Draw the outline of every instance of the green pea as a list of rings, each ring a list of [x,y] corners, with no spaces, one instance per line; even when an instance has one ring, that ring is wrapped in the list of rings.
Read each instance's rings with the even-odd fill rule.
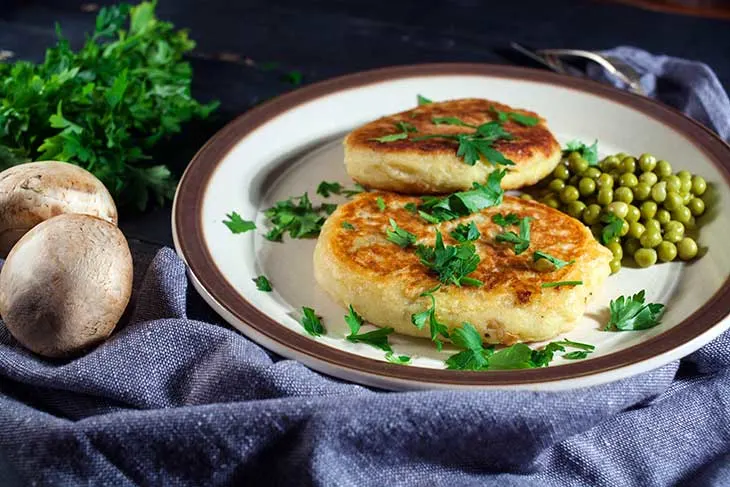
[[[701,196],[706,190],[707,184],[703,177],[699,176],[694,176],[692,179],[692,193],[697,196]]]
[[[682,196],[678,193],[674,191],[669,191],[663,205],[667,210],[672,211],[676,210],[678,208],[683,205],[683,200]]]
[[[608,156],[601,161],[600,166],[601,170],[605,171],[609,171],[616,168],[620,165],[621,161],[617,156]]]
[[[594,180],[598,179],[600,177],[601,173],[600,169],[599,169],[595,167],[589,167],[583,174],[584,177],[586,177],[590,178]]]
[[[651,192],[651,196],[654,201],[658,203],[662,203],[666,198],[666,182],[659,182],[653,186]]]
[[[622,238],[623,237],[627,235],[630,229],[630,223],[625,220],[623,220],[621,229],[620,230],[619,234]]]
[[[677,249],[678,253],[680,259],[685,261],[690,260],[697,256],[698,252],[698,247],[696,242],[692,238],[688,237],[684,237],[677,245]]]
[[[656,166],[655,171],[659,177],[666,177],[672,175],[672,168],[670,164],[665,160],[659,160]]]
[[[692,193],[691,192],[692,187],[692,183],[691,179],[684,179],[680,178],[681,183],[680,192],[683,195]]]
[[[556,178],[551,181],[548,185],[548,189],[549,189],[554,192],[560,192],[565,186],[565,181],[562,179],[558,179]]]
[[[580,219],[584,210],[587,208],[584,202],[578,201],[572,201],[567,206],[567,213],[571,216],[575,218]]]
[[[524,200],[528,200],[529,201],[534,199],[531,195],[527,193],[524,193],[520,195],[520,198]]]
[[[692,216],[689,221],[685,223],[685,227],[690,230],[695,229],[696,227],[696,220],[695,216]]]
[[[554,169],[553,173],[553,177],[559,179],[565,180],[569,179],[570,175],[570,173],[568,169],[569,168],[562,164],[560,164]]]
[[[651,190],[651,186],[643,182],[639,182],[633,190],[634,198],[639,201],[643,201],[650,197]]]
[[[587,177],[583,177],[579,182],[578,188],[581,195],[586,196],[593,194],[595,190],[596,186],[595,181],[592,179]]]
[[[568,182],[569,185],[576,186],[576,188],[578,184],[581,176],[573,174],[569,179]]]
[[[639,166],[642,171],[651,171],[655,168],[657,160],[652,154],[645,153],[640,156],[639,161]]]
[[[612,242],[606,246],[612,253],[615,259],[619,259],[620,260],[623,256],[623,250],[620,243],[616,242]]]
[[[578,189],[574,186],[565,186],[560,193],[560,200],[564,203],[569,203],[578,200],[580,196]]]
[[[647,248],[653,248],[659,245],[662,241],[662,237],[661,232],[654,229],[648,229],[641,235],[640,240],[642,247]]]
[[[651,229],[652,230],[659,232],[661,232],[661,225],[658,220],[654,219],[649,219],[644,222],[645,227],[647,231]]]
[[[634,188],[638,183],[638,179],[635,174],[626,172],[622,174],[619,178],[619,185],[624,186],[630,188]]]
[[[699,216],[703,214],[705,210],[705,204],[703,200],[699,198],[694,198],[689,201],[688,207],[693,216]]]
[[[587,225],[591,225],[596,224],[599,220],[600,215],[601,211],[601,207],[596,204],[589,204],[582,214],[582,219]]]
[[[597,195],[597,201],[599,205],[606,206],[613,201],[613,190],[610,188],[600,188]]]
[[[610,174],[604,173],[599,176],[599,177],[597,181],[598,187],[601,188],[605,188],[612,189],[614,184],[614,179]]]
[[[643,172],[639,177],[639,182],[645,183],[649,185],[650,187],[652,186],[658,182],[658,176],[655,174],[651,172]]]
[[[681,170],[676,174],[680,179],[680,180],[684,181],[686,180],[691,181],[692,177],[692,174],[687,170]]]
[[[621,268],[621,261],[619,258],[615,258],[610,261],[609,266],[610,266],[611,274],[613,274],[618,273]]]
[[[633,238],[639,239],[645,231],[645,226],[638,222],[630,222],[628,235]]]
[[[685,230],[685,226],[680,222],[679,221],[671,220],[664,225],[664,231],[667,232],[677,232],[683,235]]]
[[[662,262],[671,262],[676,258],[677,254],[677,248],[674,243],[665,240],[660,243],[656,248],[658,257]]]
[[[615,201],[607,206],[607,212],[612,213],[620,218],[625,218],[628,212],[628,206],[625,202]]]
[[[620,160],[622,160],[630,155],[626,154],[628,153],[623,152],[620,152],[614,155]]]
[[[655,264],[657,260],[657,255],[656,251],[652,248],[641,248],[635,252],[633,256],[635,261],[640,267],[645,268]]]
[[[542,199],[542,203],[552,208],[556,209],[560,206],[560,202],[554,194],[552,194]]]
[[[671,175],[663,179],[667,183],[666,185],[667,191],[673,191],[679,193],[681,188],[681,180],[676,175]]]
[[[590,226],[590,228],[593,235],[596,239],[600,241],[601,239],[603,227],[600,223],[596,223]]]
[[[681,206],[672,212],[672,219],[676,220],[682,223],[688,223],[692,215],[691,210],[686,206]]]
[[[638,249],[642,248],[638,238],[629,237],[624,241],[623,246],[624,254],[627,255],[633,256]]]
[[[693,197],[692,193],[687,193],[683,195],[682,196],[682,203],[687,206],[694,196]]]
[[[684,232],[672,231],[665,231],[664,236],[664,240],[675,244],[682,240],[684,236]]]
[[[620,166],[621,172],[626,173],[634,173],[636,170],[636,159],[630,156],[623,159]]]
[[[645,201],[640,208],[642,218],[646,220],[653,218],[657,214],[658,205],[653,201]]]
[[[663,209],[659,209],[656,215],[656,219],[662,226],[671,220],[671,215],[667,210]]]
[[[619,169],[617,169],[610,171],[608,174],[613,178],[614,184],[618,180],[622,173]]]
[[[628,207],[627,215],[626,215],[625,219],[630,222],[638,222],[641,216],[640,210],[636,206],[629,204]]]
[[[575,174],[582,174],[589,166],[588,162],[584,159],[576,152],[573,152],[569,158],[569,167],[571,171]],[[579,157],[572,157],[577,154]]]
[[[615,199],[623,202],[627,204],[631,203],[633,201],[634,197],[632,190],[626,187],[620,187],[615,190],[614,195]]]

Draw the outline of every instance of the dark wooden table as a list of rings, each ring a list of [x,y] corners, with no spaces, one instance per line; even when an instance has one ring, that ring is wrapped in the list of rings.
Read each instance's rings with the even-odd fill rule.
[[[467,0],[416,2],[346,0],[285,1],[159,0],[158,16],[190,30],[191,37],[199,43],[191,60],[195,71],[194,92],[201,100],[218,99],[223,103],[214,122],[188,127],[183,135],[171,144],[165,162],[180,173],[200,145],[227,121],[265,99],[295,88],[284,74],[296,70],[302,73],[304,84],[347,73],[383,66],[414,63],[456,61],[499,63],[514,63],[518,58],[511,56],[507,47],[511,40],[534,46],[604,49],[620,45],[632,45],[654,52],[700,60],[714,68],[727,90],[730,85],[730,21],[656,12],[605,2],[558,0],[489,1]],[[64,33],[77,46],[93,24],[95,8],[110,3],[75,0],[0,0],[0,50],[12,51],[18,58],[39,59],[55,39],[54,23],[59,21]],[[127,236],[171,245],[170,206],[143,214],[123,213],[121,225]],[[263,63],[278,62],[278,69],[262,69]]]

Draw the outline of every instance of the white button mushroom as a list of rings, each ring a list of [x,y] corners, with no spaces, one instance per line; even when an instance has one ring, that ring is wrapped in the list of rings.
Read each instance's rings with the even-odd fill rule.
[[[36,226],[22,237],[12,249],[0,273],[0,314],[11,334],[29,350],[48,357],[60,357],[76,353],[101,342],[110,335],[123,313],[130,299],[133,271],[131,254],[125,237],[115,225],[88,215],[67,214],[54,217]]]
[[[117,211],[112,197],[101,181],[84,169],[68,163],[51,161],[22,164],[12,167],[0,173],[0,257],[6,256],[14,244],[29,230],[43,221],[60,214],[73,213],[93,215],[116,225],[117,221]]]

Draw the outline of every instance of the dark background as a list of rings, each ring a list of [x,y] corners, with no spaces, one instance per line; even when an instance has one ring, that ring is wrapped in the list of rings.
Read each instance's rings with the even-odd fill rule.
[[[219,99],[222,105],[213,121],[187,127],[183,134],[167,146],[163,161],[180,174],[196,150],[223,124],[254,105],[297,86],[287,74],[300,71],[303,84],[361,70],[400,64],[455,61],[521,64],[528,65],[526,60],[509,52],[510,40],[541,48],[552,47],[603,49],[629,44],[653,52],[700,60],[714,68],[726,89],[730,86],[730,21],[697,16],[661,13],[608,2],[567,0],[549,1],[484,1],[468,0],[405,2],[381,2],[357,0],[294,1],[159,0],[157,16],[189,31],[199,45],[190,58],[195,71],[194,94],[202,100]],[[55,42],[55,21],[60,24],[64,34],[77,46],[92,27],[97,6],[114,3],[65,0],[0,0],[0,50],[12,51],[16,58],[41,59],[46,48]],[[139,214],[123,213],[121,225],[127,236],[171,245],[170,207]],[[268,64],[279,63],[274,70]]]

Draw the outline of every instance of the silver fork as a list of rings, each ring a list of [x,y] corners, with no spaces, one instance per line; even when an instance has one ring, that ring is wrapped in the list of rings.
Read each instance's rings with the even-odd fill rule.
[[[565,57],[576,57],[588,60],[596,63],[605,69],[608,74],[620,80],[628,86],[629,91],[643,96],[647,95],[641,86],[639,73],[633,68],[619,59],[596,52],[592,51],[572,49],[549,49],[533,50],[512,41],[511,47],[552,70],[561,74],[572,74],[562,59]]]

